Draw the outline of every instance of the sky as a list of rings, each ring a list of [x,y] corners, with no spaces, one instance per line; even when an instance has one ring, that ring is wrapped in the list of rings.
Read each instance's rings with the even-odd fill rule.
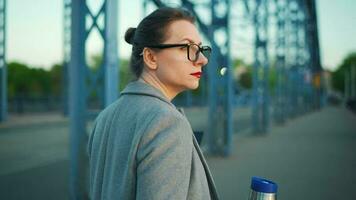
[[[26,0],[12,0],[7,2],[7,62],[15,61],[22,62],[34,67],[50,68],[53,64],[60,63],[63,57],[63,0]],[[336,68],[348,54],[356,50],[356,0],[340,0],[336,1],[316,0],[317,7],[320,49],[322,66],[326,69],[335,70]],[[131,49],[129,45],[124,42],[124,38],[125,30],[129,27],[136,27],[143,15],[142,8],[140,0],[131,0],[129,1],[119,1],[118,44],[120,57],[128,57]],[[97,33],[93,32],[87,43],[88,55],[98,54],[102,47],[102,43]],[[98,8],[97,4],[98,0],[87,0],[90,7],[94,10]],[[248,54],[253,54],[250,49]]]

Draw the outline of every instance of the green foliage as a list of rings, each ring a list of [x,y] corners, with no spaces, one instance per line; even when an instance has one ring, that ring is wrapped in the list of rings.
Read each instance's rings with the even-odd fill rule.
[[[244,89],[251,89],[253,85],[253,79],[252,75],[253,71],[253,66],[250,64],[246,64],[243,60],[239,59],[235,59],[233,62],[234,70],[236,70],[240,71],[237,82],[238,85]],[[268,77],[268,82],[270,90],[274,89],[277,83],[277,72],[275,66],[274,68],[275,63],[272,63],[269,68]],[[262,76],[262,67],[259,73],[260,76]],[[243,70],[240,68],[244,68]]]
[[[63,88],[62,82],[63,74],[63,65],[61,64],[54,64],[49,72],[49,74],[51,82],[51,89],[52,95],[56,97],[60,97],[62,94],[62,86]]]
[[[271,65],[269,69],[269,88],[272,92],[274,90],[277,84],[277,70],[275,66],[273,65]]]
[[[239,67],[244,66],[249,66],[241,59],[237,58],[232,61],[233,65],[233,68],[234,70]]]
[[[8,97],[12,98],[16,96],[29,97],[34,97],[53,96],[58,97],[62,95],[63,64],[56,64],[52,66],[50,70],[47,70],[39,68],[32,68],[25,64],[17,62],[12,62],[7,64],[8,70]],[[129,61],[126,59],[120,59],[120,66],[119,75],[120,79],[119,88],[121,91],[134,77],[130,70],[129,65]],[[101,67],[102,57],[98,55],[94,55],[91,59],[90,69],[96,72]],[[96,94],[92,94],[91,97],[96,97]],[[102,80],[98,83],[102,84]]]
[[[236,74],[236,71],[240,71],[239,76],[234,78],[236,78],[235,82],[238,86],[243,88],[244,89],[251,89],[252,87],[252,69],[251,65],[246,64],[242,59],[236,59],[232,61],[233,65],[233,69]]]
[[[102,55],[100,54],[94,54],[96,55],[92,55],[90,58],[90,60],[88,64],[89,69],[90,69],[95,72],[96,71],[99,69],[102,63]]]
[[[8,63],[8,96],[11,98],[15,96],[32,97],[36,97],[48,95],[52,92],[51,79],[49,75],[49,71],[42,69],[30,68],[26,65],[21,63],[16,62]]]
[[[8,97],[11,98],[15,96],[16,95],[25,95],[29,90],[28,86],[29,78],[29,70],[27,66],[23,64],[15,62],[7,64],[8,72]]]
[[[239,85],[246,89],[251,89],[252,87],[252,77],[251,68],[249,68],[251,67],[247,68],[246,72],[242,73],[239,78]]]
[[[119,77],[120,81],[119,86],[120,91],[122,91],[127,84],[135,78],[134,74],[131,72],[129,64],[129,60],[127,59],[121,59],[120,62],[120,68]]]
[[[336,71],[332,73],[332,85],[334,89],[339,91],[343,93],[344,92],[344,88],[345,72],[349,75],[351,67],[356,68],[356,52],[354,52],[346,56],[346,57]]]

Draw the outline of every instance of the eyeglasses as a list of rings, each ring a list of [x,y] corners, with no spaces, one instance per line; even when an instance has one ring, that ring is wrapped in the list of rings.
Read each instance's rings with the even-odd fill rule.
[[[187,54],[188,60],[190,60],[192,62],[196,62],[199,58],[200,52],[208,59],[209,59],[212,49],[208,46],[200,46],[196,44],[192,43],[188,43],[190,44],[168,44],[150,45],[145,47],[153,48],[162,49],[178,47],[186,47],[187,49]]]

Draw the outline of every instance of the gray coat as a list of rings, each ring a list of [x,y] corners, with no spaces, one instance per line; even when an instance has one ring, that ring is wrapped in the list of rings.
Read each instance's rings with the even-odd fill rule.
[[[89,140],[88,149],[90,164],[90,196],[92,200],[141,199],[155,200],[166,199],[176,199],[180,200],[187,199],[218,199],[216,188],[206,162],[194,136],[190,125],[185,116],[158,90],[153,87],[138,81],[128,84],[118,100],[101,112],[97,119],[92,133]]]

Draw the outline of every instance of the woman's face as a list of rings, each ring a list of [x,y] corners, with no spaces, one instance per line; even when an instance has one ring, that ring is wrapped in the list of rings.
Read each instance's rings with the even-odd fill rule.
[[[157,51],[156,55],[157,61],[157,68],[156,73],[157,77],[164,86],[172,92],[178,93],[184,90],[189,89],[196,89],[199,85],[199,81],[200,77],[199,72],[202,72],[202,67],[207,64],[208,60],[200,51],[199,59],[195,62],[188,60],[187,53],[187,47],[176,47],[174,48],[170,48],[164,49]],[[198,31],[194,24],[188,21],[184,20],[180,20],[174,22],[169,25],[167,33],[167,40],[162,44],[187,44],[192,43],[196,44],[201,45],[201,39],[199,35]]]

